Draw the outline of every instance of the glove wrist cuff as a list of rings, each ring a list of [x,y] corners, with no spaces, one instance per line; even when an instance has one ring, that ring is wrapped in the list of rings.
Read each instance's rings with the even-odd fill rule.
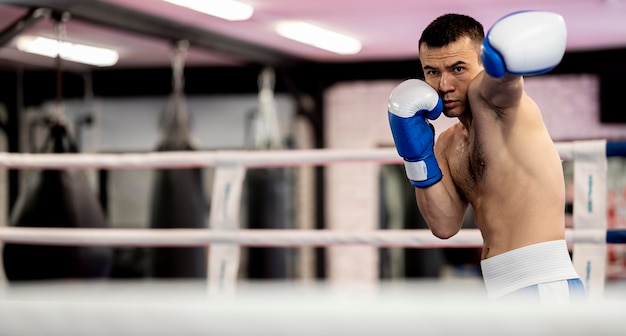
[[[428,187],[440,181],[442,177],[442,174],[435,157],[433,155],[419,161],[404,161],[405,169],[407,177],[411,182],[412,185],[416,187],[423,188]]]

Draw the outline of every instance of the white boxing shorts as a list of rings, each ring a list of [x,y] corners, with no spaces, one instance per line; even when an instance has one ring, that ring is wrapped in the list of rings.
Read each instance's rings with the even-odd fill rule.
[[[565,240],[559,240],[535,244],[516,249],[481,261],[481,270],[489,299],[520,299],[542,303],[569,303],[586,301],[586,296],[583,284],[573,266]]]

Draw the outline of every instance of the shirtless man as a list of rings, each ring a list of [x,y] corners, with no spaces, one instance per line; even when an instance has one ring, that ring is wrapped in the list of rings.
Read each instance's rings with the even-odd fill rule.
[[[434,20],[423,32],[419,42],[419,55],[426,82],[410,78],[392,91],[389,102],[389,121],[398,153],[404,158],[407,176],[414,186],[418,206],[433,234],[445,240],[460,231],[468,205],[473,206],[475,222],[484,239],[481,267],[489,298],[518,297],[521,293],[528,294],[542,302],[570,302],[573,297],[585,298],[583,285],[573,267],[564,238],[564,214],[565,192],[563,172],[559,155],[543,122],[540,109],[524,90],[523,76],[547,72],[559,63],[565,51],[566,29],[562,17],[553,13],[528,11],[511,14],[498,21],[485,36],[482,25],[469,16],[448,13]],[[459,122],[440,134],[435,144],[434,131],[427,119],[436,119],[442,111],[446,117],[457,117]]]

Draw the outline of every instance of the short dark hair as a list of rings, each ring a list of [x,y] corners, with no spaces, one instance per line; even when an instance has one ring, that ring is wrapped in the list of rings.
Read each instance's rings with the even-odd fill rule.
[[[469,16],[460,14],[449,13],[440,16],[430,23],[422,33],[419,42],[419,47],[424,43],[430,47],[443,47],[449,44],[457,41],[462,37],[469,36],[471,40],[481,44],[484,38],[484,32],[482,24],[477,21],[473,18]]]

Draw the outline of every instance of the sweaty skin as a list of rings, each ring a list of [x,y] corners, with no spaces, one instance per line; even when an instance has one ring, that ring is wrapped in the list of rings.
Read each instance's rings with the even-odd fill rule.
[[[482,254],[483,259],[534,243],[564,239],[564,221],[565,189],[561,160],[543,122],[540,109],[524,90],[522,77],[508,74],[498,80],[484,73],[480,58],[480,47],[466,37],[441,48],[431,48],[424,44],[420,45],[420,57],[426,82],[438,91],[444,103],[444,114],[448,117],[457,117],[459,122],[441,133],[435,145],[435,154],[443,174],[443,180],[429,187],[415,189],[418,206],[433,234],[445,240],[460,231],[468,203],[473,206],[476,224],[481,232],[484,243]]]

